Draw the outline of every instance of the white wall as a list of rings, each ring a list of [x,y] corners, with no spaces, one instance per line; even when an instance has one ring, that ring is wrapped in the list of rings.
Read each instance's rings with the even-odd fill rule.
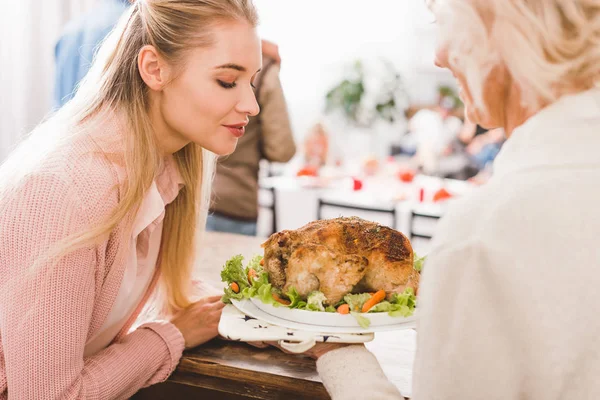
[[[435,101],[437,87],[440,82],[453,83],[452,75],[433,66],[435,43],[435,26],[432,22],[433,17],[426,7],[424,0],[304,0],[300,1],[282,0],[255,0],[261,19],[259,33],[265,38],[279,43],[282,59],[281,76],[289,106],[296,137],[300,138],[322,113],[325,93],[344,76],[344,67],[358,58],[372,60],[382,56],[393,62],[403,76],[412,102],[419,104]]]
[[[358,58],[371,59],[383,56],[392,61],[403,74],[414,103],[434,101],[436,87],[439,81],[453,82],[451,76],[433,67],[433,56],[435,29],[423,0],[255,0],[262,20],[259,32],[266,38],[278,42],[283,59],[282,79],[288,100],[296,135],[299,140],[322,113],[325,93],[343,77],[344,67]],[[5,5],[0,15],[0,109],[0,161],[4,157],[20,135],[30,130],[50,109],[54,73],[53,46],[65,22],[86,9],[97,0],[18,0]]]
[[[54,80],[54,45],[67,21],[88,9],[98,0],[20,0],[16,1],[0,0],[1,11],[0,16],[0,163],[16,144],[21,136],[31,130],[50,111]]]

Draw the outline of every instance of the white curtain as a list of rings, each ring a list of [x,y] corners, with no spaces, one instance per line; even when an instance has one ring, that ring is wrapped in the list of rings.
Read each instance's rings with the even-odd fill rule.
[[[35,127],[46,114],[51,111],[54,85],[54,46],[67,22],[89,9],[97,0],[0,0],[0,164],[19,141],[21,137]]]

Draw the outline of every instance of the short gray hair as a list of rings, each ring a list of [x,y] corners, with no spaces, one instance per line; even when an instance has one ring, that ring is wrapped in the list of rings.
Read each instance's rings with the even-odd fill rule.
[[[600,0],[428,0],[442,30],[440,37],[448,41],[449,62],[465,76],[476,106],[483,107],[483,84],[491,69],[500,62],[504,64],[523,92],[523,105],[536,108],[543,102],[550,103],[565,94],[577,92],[594,87],[600,79]]]

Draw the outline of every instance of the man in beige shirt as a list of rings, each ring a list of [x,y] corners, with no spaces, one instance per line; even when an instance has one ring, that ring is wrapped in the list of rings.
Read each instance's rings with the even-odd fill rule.
[[[213,187],[213,200],[206,230],[236,233],[255,236],[258,214],[258,177],[260,160],[265,159],[271,162],[287,162],[294,156],[296,149],[285,99],[279,76],[280,67],[276,48],[272,43],[263,41],[263,68],[255,84],[257,100],[261,108],[260,115],[250,119],[245,135],[240,138],[234,153],[219,160]]]

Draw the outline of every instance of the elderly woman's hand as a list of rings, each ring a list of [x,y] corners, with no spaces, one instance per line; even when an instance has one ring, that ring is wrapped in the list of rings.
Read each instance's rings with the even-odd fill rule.
[[[350,344],[338,343],[318,343],[313,347],[304,353],[300,353],[301,355],[317,360],[322,356],[327,353],[331,351],[350,346]],[[265,348],[271,346],[275,347],[279,349],[285,353],[294,355],[299,354],[290,352],[283,348],[276,342],[249,342],[249,344],[255,347],[261,348]],[[357,346],[354,343],[353,346]]]

